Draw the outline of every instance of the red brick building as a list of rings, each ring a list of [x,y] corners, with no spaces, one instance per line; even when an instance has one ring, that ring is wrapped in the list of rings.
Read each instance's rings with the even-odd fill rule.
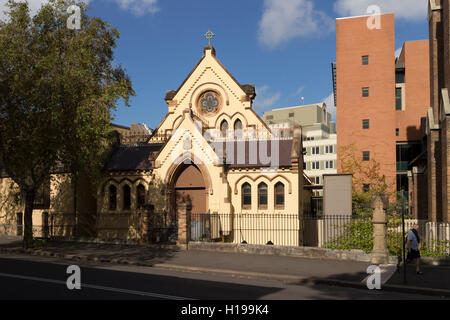
[[[430,107],[428,111],[425,127],[426,133],[426,166],[419,162],[413,169],[411,180],[415,193],[424,193],[426,187],[427,199],[427,213],[426,218],[431,221],[450,222],[450,205],[449,201],[450,185],[449,177],[450,173],[450,103],[448,90],[450,86],[450,26],[449,22],[450,8],[450,0],[429,0],[429,10],[428,15],[430,39]],[[414,181],[415,176],[414,172],[421,173],[427,177],[427,185],[420,184],[420,176]],[[421,206],[421,197],[413,200],[412,205]]]
[[[395,58],[395,23],[393,14],[380,15],[380,28],[368,28],[368,16],[336,19],[336,35],[335,94],[337,105],[337,139],[338,151],[343,147],[354,144],[357,155],[362,161],[375,160],[380,164],[381,173],[385,175],[392,192],[408,192],[408,163],[421,153],[421,118],[426,116],[430,101],[429,66],[429,47],[428,40],[404,43],[399,59]],[[338,153],[338,171],[341,167],[340,158]]]

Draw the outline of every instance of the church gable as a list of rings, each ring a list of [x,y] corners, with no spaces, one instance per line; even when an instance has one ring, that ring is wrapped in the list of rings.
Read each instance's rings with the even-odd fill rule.
[[[237,123],[241,125],[243,130],[250,128],[260,131],[264,131],[266,135],[270,135],[270,130],[252,108],[253,99],[256,97],[254,85],[241,85],[228,71],[215,56],[215,48],[207,46],[204,50],[204,55],[200,61],[181,85],[179,89],[175,91],[168,91],[165,99],[168,104],[168,114],[157,129],[157,135],[170,136],[177,128],[180,125],[183,118],[183,112],[188,109],[209,128],[220,129],[220,125],[225,121],[228,128],[233,129]]]

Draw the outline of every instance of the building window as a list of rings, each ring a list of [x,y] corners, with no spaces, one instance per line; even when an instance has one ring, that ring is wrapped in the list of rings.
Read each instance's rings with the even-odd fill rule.
[[[316,162],[312,162],[312,169],[315,170],[320,170],[320,162],[318,161]]]
[[[366,119],[362,121],[362,128],[365,129],[369,129],[370,127],[370,120]]]
[[[333,169],[333,161],[326,161],[326,168],[329,169]]]
[[[363,89],[362,87],[362,97],[369,97],[369,89],[368,87],[364,87]]]
[[[265,118],[268,120],[273,120],[274,118],[274,116],[273,115],[269,115]]]
[[[131,190],[130,186],[126,185],[123,188],[123,210],[130,210],[131,206]]]
[[[396,135],[398,138],[399,134],[399,128],[396,128]]]
[[[367,193],[370,192],[370,184],[364,184],[363,187],[363,192]]]
[[[396,88],[396,110],[402,110],[402,88]]]
[[[333,146],[326,146],[325,149],[325,153],[329,154],[333,153]]]
[[[320,153],[320,148],[318,147],[312,147],[312,154],[315,155],[319,155]]]
[[[303,170],[307,170],[307,164],[305,161],[303,164]]]
[[[320,177],[316,177],[314,178],[315,182],[316,185],[320,185]]]
[[[145,203],[145,187],[141,184],[139,184],[137,188],[137,208],[139,209],[144,207]]]
[[[268,188],[267,184],[263,183],[260,183],[258,186],[258,209],[266,210],[267,209],[268,199]]]
[[[239,119],[235,121],[234,127],[235,137],[238,138],[242,138],[243,136],[242,130],[243,130],[241,119],[240,121]]]
[[[50,179],[46,179],[46,181],[37,189],[33,206],[34,209],[50,209]]]
[[[275,185],[275,207],[278,209],[284,209],[285,201],[285,188],[283,183],[279,182]]]
[[[243,210],[247,210],[251,209],[252,201],[251,202],[252,198],[251,192],[252,193],[250,184],[248,183],[244,183],[241,188],[242,198],[242,208]]]
[[[363,154],[363,161],[370,161],[370,152],[366,151],[364,151]]]
[[[117,189],[115,186],[111,185],[109,188],[109,210],[116,210],[117,208]]]
[[[362,65],[368,65],[369,63],[369,56],[365,55],[367,56],[362,56]]]
[[[295,116],[295,113],[289,113],[289,117],[292,118]]]
[[[223,120],[220,127],[221,135],[221,137],[227,137],[228,127],[228,122],[225,120]]]

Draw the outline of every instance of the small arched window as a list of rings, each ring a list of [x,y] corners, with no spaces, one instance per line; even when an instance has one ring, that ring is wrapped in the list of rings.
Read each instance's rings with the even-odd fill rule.
[[[131,206],[131,189],[129,185],[125,185],[123,188],[123,210],[130,210]]]
[[[274,194],[275,198],[275,205],[276,209],[284,209],[285,203],[285,187],[283,183],[279,182],[275,185],[275,190]]]
[[[234,128],[234,134],[236,138],[242,138],[243,136],[243,129],[241,119],[240,121],[239,119],[235,121]]]
[[[252,201],[252,197],[251,192],[252,194],[251,185],[248,183],[244,183],[241,188],[242,194],[242,209],[245,210],[249,210],[251,209]]]
[[[145,187],[141,184],[139,184],[137,188],[137,208],[140,209],[144,207],[145,203]]]
[[[223,120],[220,126],[221,136],[222,137],[227,137],[228,133],[228,128],[229,130],[228,123],[226,120]]]
[[[268,188],[267,184],[263,183],[260,183],[258,186],[258,209],[265,210],[267,209],[268,205]]]
[[[109,210],[116,210],[117,208],[117,188],[113,185],[112,184],[109,188]]]

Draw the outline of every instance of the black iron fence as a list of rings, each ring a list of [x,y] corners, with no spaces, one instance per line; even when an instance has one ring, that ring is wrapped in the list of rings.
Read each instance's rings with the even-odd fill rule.
[[[370,253],[373,247],[373,227],[371,215],[359,212],[359,214],[345,215],[301,215],[293,214],[190,214],[190,241],[205,242],[244,243],[262,245],[299,246],[318,247],[343,250],[357,249]],[[84,237],[105,240],[140,240],[142,236],[142,211],[127,213],[88,214],[80,213],[76,215],[65,213],[43,213],[42,218],[33,228],[34,237],[63,238]],[[405,224],[405,232],[409,231],[415,224],[419,223],[419,233],[421,240],[420,248],[423,256],[442,257],[450,257],[450,224],[411,220],[406,219]],[[153,213],[148,224],[147,236],[150,243],[177,243],[178,226],[174,217],[170,217],[165,213]],[[388,218],[386,239],[389,253],[395,256],[401,256],[404,242],[401,217],[393,215]],[[18,223],[0,224],[0,235],[23,236],[23,225]]]

